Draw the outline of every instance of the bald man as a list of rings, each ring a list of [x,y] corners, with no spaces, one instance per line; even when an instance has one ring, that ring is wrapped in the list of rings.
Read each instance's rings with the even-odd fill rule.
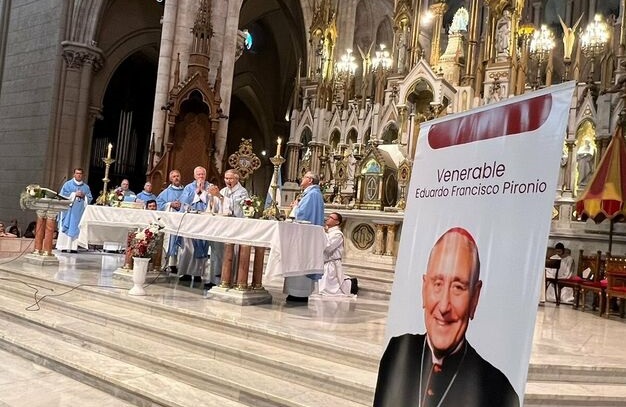
[[[183,243],[178,260],[178,271],[180,279],[191,279],[196,276],[200,277],[205,274],[208,263],[208,256],[209,242],[205,240],[184,238]],[[206,180],[207,173],[204,167],[199,166],[194,169],[194,181],[185,186],[180,197],[180,201],[185,209],[196,212],[205,212],[212,200],[209,190],[215,186]]]
[[[374,407],[411,406],[427,407],[442,406],[487,407],[519,407],[519,399],[506,376],[499,370],[481,357],[468,342],[465,336],[470,320],[474,318],[482,286],[478,248],[469,232],[461,228],[451,228],[438,239],[430,253],[426,272],[423,276],[422,297],[426,334],[405,334],[391,339],[381,359],[374,403]]]

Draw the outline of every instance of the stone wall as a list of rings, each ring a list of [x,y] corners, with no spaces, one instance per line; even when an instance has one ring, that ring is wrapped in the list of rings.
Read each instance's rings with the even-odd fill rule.
[[[3,71],[1,77],[0,92],[0,170],[3,175],[3,181],[0,185],[0,218],[5,219],[17,218],[23,226],[32,218],[31,214],[19,210],[19,194],[28,183],[43,183],[46,157],[48,146],[50,125],[54,118],[54,104],[57,73],[59,66],[60,27],[65,3],[59,0],[38,1],[34,2],[5,0],[4,5],[8,4],[8,15],[3,17],[8,23],[4,40],[5,50],[2,63]],[[54,189],[58,185],[48,185]]]

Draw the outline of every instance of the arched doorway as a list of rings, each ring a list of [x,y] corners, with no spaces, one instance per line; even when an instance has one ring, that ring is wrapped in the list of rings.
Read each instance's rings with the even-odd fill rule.
[[[104,175],[104,165],[103,161],[108,143],[115,145],[113,157],[117,160],[111,167],[109,173],[109,187],[116,187],[124,177],[130,180],[130,189],[137,193],[141,191],[146,177],[153,105],[156,80],[158,54],[149,46],[132,54],[122,62],[113,75],[106,89],[103,101],[102,120],[97,121],[94,126],[89,169],[91,187],[94,193],[102,189],[102,179]]]

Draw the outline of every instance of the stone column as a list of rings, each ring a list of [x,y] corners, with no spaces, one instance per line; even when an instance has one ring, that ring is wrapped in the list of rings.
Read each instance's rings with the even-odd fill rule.
[[[157,243],[156,249],[151,258],[152,270],[156,272],[160,271],[162,261],[163,245],[163,236],[162,233]]]
[[[251,251],[251,246],[241,245],[239,249],[239,260],[237,276],[236,290],[248,290],[248,279],[249,267]]]
[[[229,116],[234,74],[234,67],[236,60],[239,18],[241,7],[243,0],[227,1],[227,9],[218,5],[214,2],[212,7],[213,19],[219,18],[225,21],[221,46],[222,80],[221,84],[222,90],[218,89],[214,90],[222,97],[221,107],[225,116]],[[216,149],[216,157],[217,165],[221,167],[222,158],[226,150],[226,144],[228,136],[228,119],[226,118],[220,122],[215,139]],[[217,39],[215,39],[211,42],[216,45]]]
[[[254,257],[253,269],[252,284],[252,289],[255,290],[262,289],[263,287],[262,283],[263,269],[264,260],[266,248],[262,247],[255,246]]]
[[[430,6],[430,9],[433,14],[432,44],[430,60],[430,65],[434,66],[438,64],[440,55],[440,48],[441,34],[443,22],[443,17],[449,6],[445,3],[435,3]]]
[[[296,182],[298,176],[299,156],[300,148],[303,146],[299,143],[289,142],[287,144],[287,154],[286,152],[288,166],[287,169],[286,182]]]
[[[231,288],[232,284],[232,270],[234,255],[234,244],[230,243],[224,243],[224,251],[222,264],[221,277],[221,282],[220,287],[225,288]]]
[[[42,210],[36,210],[37,217],[36,230],[33,254],[43,254],[43,243],[45,234],[46,224],[46,211]]]
[[[88,154],[85,144],[85,140],[91,137],[85,137],[89,127],[89,95],[91,88],[92,74],[101,68],[104,60],[101,50],[90,45],[68,41],[62,41],[63,55],[66,65],[66,74],[65,91],[73,90],[68,94],[72,94],[70,102],[65,101],[63,109],[64,120],[68,120],[68,125],[61,127],[61,131],[68,131],[66,139],[72,141],[72,152],[69,162],[84,162]],[[71,116],[75,119],[70,121]]]
[[[575,140],[569,140],[569,139],[565,141],[568,155],[567,162],[564,175],[563,186],[563,196],[568,195],[566,196],[572,197],[572,181],[573,177],[572,176],[574,163],[573,165],[574,158],[573,160],[573,148],[575,144]]]
[[[162,29],[158,65],[157,78],[152,120],[152,135],[153,139],[150,145],[154,146],[155,152],[158,156],[162,154],[163,138],[166,125],[166,117],[167,111],[161,108],[167,104],[170,87],[170,75],[176,24],[176,20],[178,11],[178,0],[166,0],[164,7],[164,13],[162,19]]]
[[[384,252],[384,230],[386,225],[375,223],[376,230],[375,233],[374,254],[378,255],[382,255]]]
[[[53,256],[52,252],[52,248],[54,236],[54,232],[56,227],[56,219],[58,213],[49,211],[48,210],[47,214],[45,226],[45,231],[43,243],[43,251],[41,254],[45,256]]]
[[[132,263],[132,255],[129,244],[128,243],[130,235],[133,231],[129,231],[127,235],[127,243],[125,253],[125,259],[123,268],[126,269],[132,269],[133,264]]]
[[[387,234],[386,239],[385,250],[384,255],[389,256],[393,256],[393,250],[395,246],[395,237],[398,224],[389,224],[391,225],[387,225]]]

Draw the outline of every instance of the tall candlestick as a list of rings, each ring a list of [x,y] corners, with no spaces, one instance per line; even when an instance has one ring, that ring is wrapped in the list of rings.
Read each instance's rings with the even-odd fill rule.
[[[322,156],[325,156],[326,154],[326,147],[327,146],[323,145],[323,152]]]
[[[109,143],[108,146],[107,153],[107,157],[105,158],[109,159],[111,158],[112,148],[113,147],[111,143]]]
[[[280,137],[277,140],[277,149],[276,156],[280,156],[280,152],[282,140]]]

